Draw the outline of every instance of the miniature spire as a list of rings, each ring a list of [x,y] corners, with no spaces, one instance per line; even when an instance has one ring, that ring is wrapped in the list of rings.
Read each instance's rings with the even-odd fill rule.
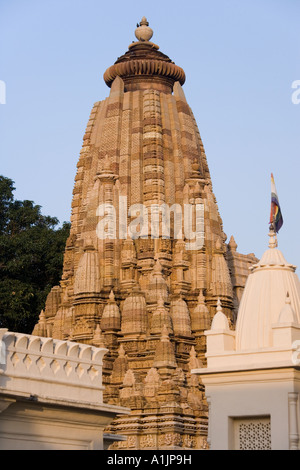
[[[192,346],[189,356],[189,362],[188,362],[190,370],[195,369],[199,369],[197,368],[203,367],[203,363],[198,359],[196,351],[194,346]]]
[[[113,290],[113,288],[110,292],[109,296],[109,300],[110,302],[114,302],[115,300],[115,296]]]
[[[203,289],[200,289],[198,297],[198,304],[202,304],[200,305],[204,304],[205,306],[205,297],[203,293]]]
[[[162,329],[161,336],[161,341],[163,342],[167,342],[171,341],[169,339],[169,334],[168,329],[166,324],[165,323]]]
[[[147,324],[146,301],[144,295],[140,290],[138,286],[136,286],[124,301],[122,309],[121,322],[121,330],[122,334],[133,336],[143,334],[147,331]]]
[[[169,313],[165,306],[164,298],[163,297],[161,293],[160,292],[158,298],[157,302],[157,306],[153,313],[151,323],[151,334],[159,334],[163,331],[162,330],[163,327],[167,327],[167,329],[168,333],[172,334],[173,332],[172,321]]]
[[[176,335],[191,336],[191,320],[189,310],[187,304],[184,299],[180,296],[172,300],[171,304],[170,315],[172,320],[174,333]]]
[[[160,262],[159,258],[156,258],[156,261],[153,267],[147,293],[147,301],[150,303],[157,303],[161,295],[165,303],[168,299],[168,295],[169,293],[167,284],[165,279],[163,275],[163,267]]]
[[[279,315],[279,323],[290,323],[297,322],[296,316],[291,304],[291,299],[288,291],[285,299],[285,303]]]
[[[46,318],[44,310],[42,309],[39,316],[39,320],[42,322],[43,320],[44,322]]]
[[[236,252],[238,246],[233,236],[234,235],[232,235],[228,244],[228,245],[232,252]]]
[[[121,317],[120,313],[119,308],[115,300],[115,298],[113,290],[110,291],[108,302],[104,308],[101,320],[101,326],[103,331],[105,332],[111,330],[119,330],[121,326]]]
[[[211,321],[209,311],[205,303],[205,297],[203,293],[203,289],[200,289],[197,305],[193,311],[191,311],[191,321],[192,331],[197,332],[201,331],[208,330],[210,329]]]
[[[106,347],[104,341],[102,334],[102,331],[99,324],[97,324],[94,334],[93,339],[93,345],[94,345],[100,348],[104,348]]]
[[[128,370],[128,362],[123,345],[121,344],[118,351],[118,356],[114,362],[113,367],[111,378],[111,383],[114,384],[122,384],[127,370]]]
[[[216,312],[215,316],[214,316],[212,321],[211,330],[229,330],[229,325],[228,320],[225,314],[223,313],[220,298],[218,298]]]
[[[125,351],[123,345],[121,344],[118,351],[118,354],[120,358],[124,358],[125,356]]]
[[[177,366],[174,347],[169,338],[169,335],[167,325],[164,325],[161,332],[161,336],[160,341],[157,345],[154,358],[153,367],[171,369],[175,369]],[[167,370],[164,371],[167,372]]]

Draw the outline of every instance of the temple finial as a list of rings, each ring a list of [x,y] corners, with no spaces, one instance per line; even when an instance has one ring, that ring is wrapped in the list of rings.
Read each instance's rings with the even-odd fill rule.
[[[276,231],[275,231],[273,223],[270,224],[269,234],[268,234],[270,238],[269,241],[269,245],[268,245],[270,249],[273,249],[278,247],[278,243],[277,238]]]
[[[113,288],[110,292],[109,296],[109,300],[110,302],[114,302],[115,300],[115,296],[113,290]]]
[[[152,38],[153,34],[153,30],[149,27],[149,23],[145,17],[143,17],[141,21],[137,26],[135,33],[136,38],[141,42],[148,41]]]
[[[233,236],[234,235],[232,235],[228,244],[228,245],[232,252],[236,252],[238,246]]]

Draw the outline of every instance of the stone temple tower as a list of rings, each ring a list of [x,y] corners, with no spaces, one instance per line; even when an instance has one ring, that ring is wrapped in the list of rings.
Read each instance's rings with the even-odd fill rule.
[[[81,342],[97,346],[104,345],[109,349],[104,361],[105,402],[130,407],[131,414],[117,418],[108,431],[126,436],[126,440],[113,445],[119,448],[140,449],[205,449],[207,426],[207,407],[202,383],[190,371],[205,363],[205,338],[203,331],[209,329],[219,301],[233,328],[238,304],[248,273],[248,267],[256,261],[255,255],[240,255],[233,237],[227,245],[213,189],[204,148],[192,111],[186,100],[182,87],[186,73],[150,41],[153,33],[144,17],[135,32],[137,41],[130,44],[128,51],[104,72],[104,79],[110,90],[109,96],[94,105],[89,118],[77,167],[72,203],[71,232],[66,245],[61,283],[51,290],[33,333],[61,339]],[[190,232],[197,233],[197,226],[201,231],[200,243],[192,244]],[[154,219],[156,230],[150,231]],[[169,231],[162,231],[163,223]]]

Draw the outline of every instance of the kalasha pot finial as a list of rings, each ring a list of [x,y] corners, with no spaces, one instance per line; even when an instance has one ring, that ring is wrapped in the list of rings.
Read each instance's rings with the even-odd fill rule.
[[[145,17],[143,17],[141,21],[137,26],[136,30],[135,31],[135,35],[138,40],[138,41],[145,42],[143,41],[148,41],[152,38],[153,34],[153,30],[149,27],[149,23]]]

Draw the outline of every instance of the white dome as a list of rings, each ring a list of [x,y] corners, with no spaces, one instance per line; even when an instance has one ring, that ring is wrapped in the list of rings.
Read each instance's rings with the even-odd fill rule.
[[[264,254],[259,262],[251,268],[251,272],[248,278],[242,298],[238,313],[236,332],[236,350],[245,350],[272,347],[272,326],[279,321],[280,314],[285,305],[287,294],[288,293],[291,307],[294,313],[295,321],[300,324],[300,281],[295,271],[296,267],[288,263],[280,250],[276,248],[277,245],[272,238],[270,242],[269,248]],[[271,233],[270,236],[275,235]]]

